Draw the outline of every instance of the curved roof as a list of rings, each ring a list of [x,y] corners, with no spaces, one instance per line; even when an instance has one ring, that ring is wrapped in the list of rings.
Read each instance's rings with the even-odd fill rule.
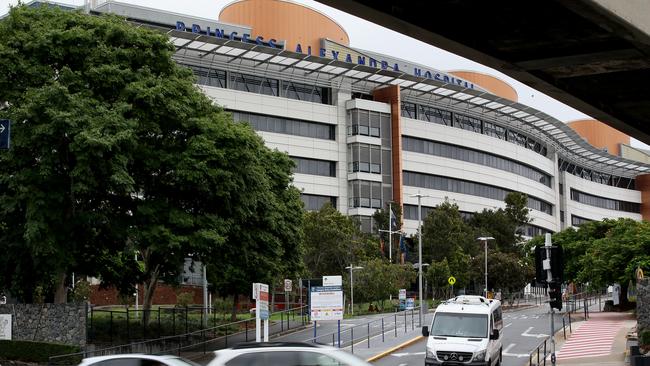
[[[341,76],[352,79],[352,85],[363,84],[379,87],[386,85],[398,85],[404,90],[415,95],[446,100],[454,104],[463,104],[463,109],[477,113],[499,116],[512,126],[541,139],[561,154],[564,159],[587,168],[628,178],[632,178],[650,171],[650,165],[611,155],[592,146],[585,141],[572,129],[564,123],[545,113],[523,104],[485,92],[466,88],[436,80],[413,76],[409,74],[376,68],[274,48],[261,46],[150,25],[144,25],[166,33],[176,47],[178,57],[191,57],[202,59],[211,54],[228,57],[228,63],[250,61],[258,65],[265,64],[278,66],[282,71],[289,69],[300,70],[303,75],[317,75],[330,83]],[[266,73],[266,69],[260,69],[260,73]]]

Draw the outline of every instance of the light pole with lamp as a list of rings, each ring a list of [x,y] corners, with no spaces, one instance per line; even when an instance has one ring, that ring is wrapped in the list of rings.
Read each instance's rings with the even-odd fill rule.
[[[485,285],[484,294],[487,299],[488,291],[488,248],[487,244],[488,245],[487,241],[490,240],[496,240],[492,237],[480,237],[476,239],[484,243],[485,249]]]
[[[353,266],[352,264],[349,266],[345,267],[345,269],[349,269],[350,273],[350,277],[351,295],[351,316],[353,316],[353,304],[354,306],[353,298],[354,294],[353,289],[353,270],[362,269],[364,268],[360,266]]]
[[[418,198],[418,283],[420,304],[419,315],[419,324],[422,325],[423,311],[423,307],[422,296],[423,292],[422,283],[422,229],[421,206],[421,197],[429,197],[431,196],[421,194],[419,191],[417,194],[409,196]]]

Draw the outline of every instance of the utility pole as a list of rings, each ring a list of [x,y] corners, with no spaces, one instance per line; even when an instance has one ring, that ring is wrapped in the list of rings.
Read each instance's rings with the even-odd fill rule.
[[[387,232],[389,235],[389,263],[392,263],[392,234],[395,233],[399,233],[399,231],[393,231],[392,228],[392,203],[389,203],[389,213],[388,230],[386,230],[380,229],[379,232]]]
[[[550,305],[552,300],[550,297],[551,291],[551,284],[553,281],[553,277],[551,267],[551,233],[546,233],[545,238],[546,260],[544,260],[543,267],[547,273],[547,285],[549,296],[549,303]],[[551,304],[550,309],[551,347],[551,362],[553,366],[556,364],[555,345],[554,332],[554,310]]]

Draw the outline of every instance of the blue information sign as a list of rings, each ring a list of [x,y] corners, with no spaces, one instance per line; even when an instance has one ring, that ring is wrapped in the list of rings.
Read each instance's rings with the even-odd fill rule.
[[[10,147],[10,131],[11,121],[6,119],[0,119],[0,149],[9,149]]]

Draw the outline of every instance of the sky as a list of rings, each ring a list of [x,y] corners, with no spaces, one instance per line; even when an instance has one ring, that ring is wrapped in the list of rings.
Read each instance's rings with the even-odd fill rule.
[[[442,71],[469,70],[485,73],[501,79],[514,87],[518,94],[520,103],[531,106],[565,122],[581,119],[590,117],[545,95],[495,70],[401,34],[312,0],[293,0],[294,2],[306,5],[327,15],[340,24],[348,33],[350,40],[350,46],[397,57],[417,63],[423,64]],[[173,12],[218,20],[219,11],[233,0],[119,0],[123,2]],[[17,4],[19,0],[0,0],[0,16],[8,12],[9,6]],[[84,0],[60,0],[56,2],[80,6],[84,4]],[[641,148],[650,149],[650,147],[632,138],[630,145]]]

